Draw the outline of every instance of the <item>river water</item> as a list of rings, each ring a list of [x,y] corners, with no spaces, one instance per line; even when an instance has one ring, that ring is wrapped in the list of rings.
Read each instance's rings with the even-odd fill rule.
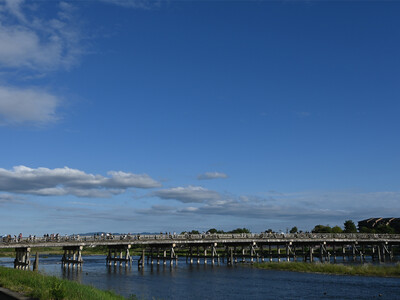
[[[139,299],[294,299],[400,299],[400,278],[392,278],[328,275],[265,270],[260,270],[247,265],[238,264],[232,267],[225,264],[215,265],[208,264],[192,265],[186,263],[184,258],[180,259],[177,265],[146,265],[142,271],[137,268],[137,261],[138,257],[134,257],[133,267],[108,267],[105,263],[105,256],[85,256],[82,270],[72,269],[62,269],[61,264],[61,256],[53,255],[45,257],[40,257],[40,271],[47,274],[80,282],[80,283],[92,285],[100,289],[111,290],[127,297],[133,294],[137,295]],[[13,258],[0,258],[0,265],[13,268]]]

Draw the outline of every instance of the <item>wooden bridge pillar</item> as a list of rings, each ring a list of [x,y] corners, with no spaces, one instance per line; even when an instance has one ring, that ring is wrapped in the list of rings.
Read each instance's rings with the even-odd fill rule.
[[[250,262],[253,263],[254,261],[254,256],[256,256],[256,249],[255,251],[256,244],[254,241],[250,246]]]
[[[231,249],[227,248],[227,251],[230,251],[228,252],[227,263],[228,265],[233,266],[234,262],[234,255],[233,250],[234,249],[230,248]]]
[[[336,262],[336,248],[334,243],[332,247],[333,247],[333,258],[335,264]]]
[[[217,243],[213,243],[215,244],[212,244],[212,249],[211,247],[212,255],[211,253],[212,259],[211,257],[212,265],[214,265],[215,261],[216,258],[218,266],[220,263],[219,254],[218,256],[217,249]]]
[[[345,245],[342,245],[342,250],[343,262],[347,261],[346,260],[346,250]]]
[[[19,269],[28,270],[30,266],[30,254],[31,248],[25,247],[15,248],[16,253],[16,257],[14,261],[14,267],[15,269]]]
[[[82,257],[82,252],[83,246],[65,246],[63,247],[64,253],[62,259],[62,266],[65,267],[72,267],[78,266],[76,267],[81,267],[83,262]]]
[[[269,262],[272,262],[272,257],[271,244],[268,244],[268,248]]]
[[[125,262],[125,266],[132,265],[132,258],[130,255],[129,250],[131,247],[131,245],[111,245],[109,246],[108,247],[108,254],[106,258],[106,264],[110,267],[113,263],[115,267],[119,264],[121,267]]]

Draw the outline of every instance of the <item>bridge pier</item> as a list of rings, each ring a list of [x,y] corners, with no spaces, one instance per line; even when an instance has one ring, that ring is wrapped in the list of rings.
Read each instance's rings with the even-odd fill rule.
[[[82,253],[83,246],[65,246],[63,247],[64,253],[62,259],[62,266],[65,267],[73,267],[77,266],[78,268],[81,267],[83,262],[81,253]]]
[[[28,270],[30,266],[30,254],[31,248],[27,247],[21,247],[15,249],[16,253],[16,257],[14,261],[14,268],[17,269]]]
[[[119,262],[120,267],[121,266],[125,263],[125,267],[132,264],[132,258],[130,255],[129,250],[131,247],[131,245],[109,245],[108,248],[108,254],[106,258],[106,263],[109,267],[110,266],[112,265],[117,266]]]

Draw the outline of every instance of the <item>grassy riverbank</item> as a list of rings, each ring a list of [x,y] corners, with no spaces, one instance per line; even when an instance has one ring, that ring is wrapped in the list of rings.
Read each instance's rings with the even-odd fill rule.
[[[260,269],[273,270],[278,270],[299,272],[320,273],[330,274],[345,275],[370,276],[389,277],[400,277],[400,264],[392,265],[373,265],[369,264],[357,265],[330,264],[314,263],[289,262],[274,262],[270,263],[257,263],[252,266]]]
[[[72,281],[64,280],[51,276],[46,276],[35,272],[11,269],[10,268],[0,267],[0,286],[27,296],[42,300],[53,299],[67,299],[98,300],[121,300],[126,298],[118,295],[111,291],[102,291],[90,286],[86,286]],[[132,299],[136,299],[133,295]]]

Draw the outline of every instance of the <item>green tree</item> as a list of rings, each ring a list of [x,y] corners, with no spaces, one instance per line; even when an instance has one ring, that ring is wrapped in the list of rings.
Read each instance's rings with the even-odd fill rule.
[[[381,224],[376,227],[376,233],[380,233],[391,234],[397,233],[395,231],[395,229],[388,225]]]
[[[218,230],[214,228],[210,229],[207,231],[212,234],[218,233]]]
[[[320,225],[316,225],[312,231],[314,233],[331,233],[332,231],[331,227],[327,225],[328,226]]]
[[[356,226],[352,220],[346,220],[344,223],[344,232],[347,233],[357,233],[357,229]]]
[[[246,228],[238,228],[236,229],[235,229],[231,231],[227,232],[230,233],[234,233],[232,234],[239,233],[250,233],[250,230]]]
[[[197,230],[192,230],[192,231],[188,233],[192,234],[199,234],[201,233]]]
[[[364,227],[360,227],[359,230],[360,233],[376,233],[376,231],[377,230],[373,229],[363,226]]]
[[[332,226],[331,232],[334,233],[342,233],[343,232],[342,228],[338,226],[334,226],[333,228]]]
[[[298,232],[298,228],[296,226],[292,227],[292,229],[290,231],[290,233],[293,233],[291,234],[296,233]]]

